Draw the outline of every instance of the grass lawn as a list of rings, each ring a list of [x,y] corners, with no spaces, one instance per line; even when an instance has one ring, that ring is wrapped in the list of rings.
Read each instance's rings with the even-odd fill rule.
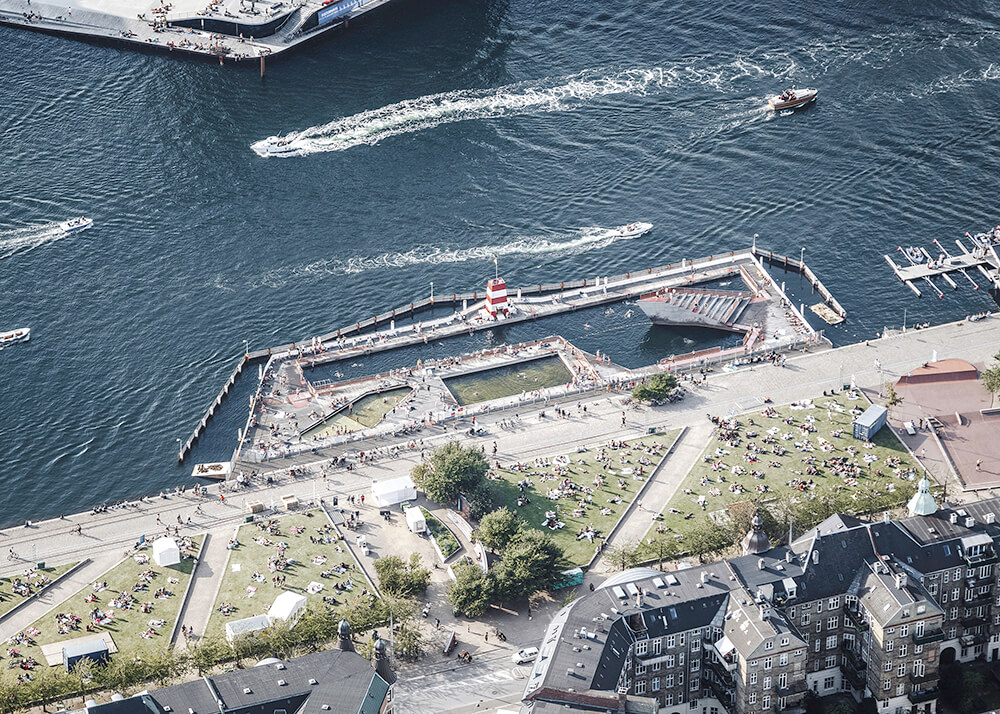
[[[351,408],[345,410],[332,417],[321,427],[317,427],[315,431],[307,431],[308,436],[328,437],[340,433],[357,431],[374,426],[403,399],[413,391],[407,387],[403,387],[365,396],[353,404]]]
[[[678,437],[679,430],[627,440],[627,447],[613,449],[608,447],[593,448],[583,453],[517,464],[492,472],[492,489],[498,494],[497,507],[506,506],[517,513],[531,527],[549,532],[564,550],[568,561],[580,567],[588,563],[596,548],[628,507],[645,480]],[[576,536],[589,526],[597,533],[594,541]],[[550,519],[564,526],[554,529],[545,525]],[[565,478],[576,486],[572,489],[562,487]],[[523,492],[517,487],[521,481],[528,482]],[[529,502],[518,505],[521,496],[526,496]],[[546,512],[555,512],[555,519],[547,518]]]
[[[152,559],[152,549],[148,546],[122,561],[98,579],[107,586],[98,590],[93,582],[76,593],[21,633],[31,638],[33,644],[20,643],[6,645],[18,649],[24,657],[33,657],[41,668],[46,666],[40,645],[91,636],[105,632],[110,633],[120,653],[130,657],[144,649],[165,648],[180,608],[193,566],[193,558],[201,544],[202,535],[190,540],[190,547],[182,548],[182,561],[175,566],[159,567]],[[85,629],[92,622],[91,613],[96,609],[108,616],[102,624],[95,625],[91,633]],[[126,609],[113,602],[123,592],[134,597],[131,607]],[[60,625],[56,619],[73,615],[82,619],[74,626]],[[22,673],[21,669],[2,668],[6,676],[13,677]],[[142,581],[144,572],[147,591],[138,591],[133,588]],[[164,587],[169,594],[165,597],[156,598],[154,593]],[[151,627],[157,633],[147,638],[143,636]],[[142,606],[147,603],[151,605],[150,611],[143,613]],[[162,624],[150,625],[151,620],[162,621]],[[88,603],[87,597],[97,598]]]
[[[285,589],[306,595],[311,607],[317,607],[324,597],[334,597],[339,604],[346,599],[348,592],[336,590],[334,586],[352,581],[356,592],[367,587],[368,583],[351,554],[346,550],[323,511],[311,511],[240,526],[238,533],[239,546],[232,550],[206,634],[225,635],[225,622],[266,613],[277,596]],[[272,572],[268,562],[277,557],[279,543],[285,544],[283,569]],[[325,586],[318,594],[307,594],[307,588],[313,581]],[[271,582],[274,576],[284,576],[286,580],[280,589]],[[345,562],[350,566],[343,574],[332,571]],[[219,608],[229,604],[228,614],[223,614]],[[331,541],[313,543],[309,537]],[[269,532],[261,527],[272,524]]]
[[[684,535],[703,519],[723,513],[726,506],[739,501],[756,500],[768,501],[788,497],[798,500],[810,499],[836,490],[869,488],[884,493],[911,489],[916,483],[898,473],[917,466],[906,449],[887,427],[880,430],[872,444],[866,445],[852,436],[853,411],[865,410],[869,403],[862,398],[850,399],[844,393],[804,403],[807,407],[785,405],[774,409],[774,416],[763,416],[763,408],[737,417],[737,438],[723,441],[717,428],[698,462],[681,484],[649,536],[657,532],[673,533],[683,541]],[[861,467],[856,476],[846,477],[824,462],[834,458],[846,459],[848,464]],[[760,449],[755,464],[744,459],[752,443]],[[800,431],[803,425],[814,427],[815,431],[807,433]],[[809,459],[815,459],[810,472]]]
[[[20,575],[11,577],[0,578],[0,615],[5,614],[17,606],[28,597],[41,589],[47,584],[57,578],[76,565],[76,561],[60,566],[42,569],[30,568]],[[20,593],[14,593],[14,582],[19,582]],[[26,584],[27,589],[23,589]]]

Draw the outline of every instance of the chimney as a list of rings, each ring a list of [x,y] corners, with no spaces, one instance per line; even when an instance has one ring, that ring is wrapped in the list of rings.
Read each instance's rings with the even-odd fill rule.
[[[890,514],[887,510],[883,515],[883,522],[887,522],[886,523],[890,522]]]
[[[905,584],[906,580],[906,575],[898,572],[895,576],[895,583],[897,589],[902,589]]]
[[[965,520],[965,526],[969,528],[972,528],[975,524],[975,519],[972,517],[967,517]]]
[[[772,609],[770,604],[766,601],[762,601],[759,606],[760,617],[762,621],[769,619],[772,613]]]
[[[958,520],[958,516],[957,513],[952,512],[949,517],[949,522],[952,524],[957,524]]]
[[[763,558],[758,559],[758,566],[759,570],[764,570],[765,568],[765,562]]]
[[[815,566],[819,563],[819,555],[818,550],[813,549],[812,554],[812,561]]]
[[[785,559],[787,563],[791,563],[794,561],[794,557],[793,553],[791,549],[787,550],[789,551],[786,551]]]
[[[701,583],[703,584],[707,584],[709,579],[709,575],[707,571],[702,571],[701,574]]]
[[[986,524],[994,524],[996,520],[995,514],[992,512],[986,512],[984,519]]]

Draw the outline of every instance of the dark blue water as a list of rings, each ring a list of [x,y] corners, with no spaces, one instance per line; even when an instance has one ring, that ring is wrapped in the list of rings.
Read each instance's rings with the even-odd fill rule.
[[[427,294],[478,288],[492,274],[494,254],[511,284],[588,277],[661,264],[758,243],[793,256],[806,246],[806,259],[851,313],[841,343],[909,320],[948,321],[992,305],[988,295],[967,289],[918,301],[892,277],[880,256],[902,244],[956,237],[997,223],[1000,75],[997,3],[622,2],[613,4],[479,0],[402,0],[374,18],[269,66],[264,82],[255,70],[144,54],[0,27],[0,329],[31,326],[32,342],[0,351],[0,434],[5,492],[0,522],[40,518],[185,482],[190,469],[175,466],[173,455],[228,375],[246,338],[253,348],[308,337]],[[625,364],[676,352],[678,341],[637,323],[609,333],[608,352]],[[762,110],[766,94],[794,85],[820,87],[820,101],[795,115],[774,117]],[[261,159],[249,146],[265,137],[293,133],[314,154],[292,159]],[[575,316],[530,331],[561,332],[594,350],[598,327]],[[652,221],[656,229],[639,240],[608,242],[587,228],[617,226],[635,220]],[[83,213],[99,223],[89,232],[58,240],[37,227]],[[242,406],[206,442],[201,457],[229,453]]]

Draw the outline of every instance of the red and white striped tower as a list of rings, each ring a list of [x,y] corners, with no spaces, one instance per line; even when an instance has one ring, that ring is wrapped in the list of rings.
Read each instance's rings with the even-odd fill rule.
[[[508,298],[505,280],[498,277],[487,282],[485,309],[490,315],[496,316],[498,312],[504,311],[508,306]]]

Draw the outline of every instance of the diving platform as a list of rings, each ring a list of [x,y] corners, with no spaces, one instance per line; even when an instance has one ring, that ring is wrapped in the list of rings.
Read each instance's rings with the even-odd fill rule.
[[[749,331],[751,327],[740,324],[739,320],[756,296],[752,292],[686,288],[670,288],[654,294],[643,296],[637,304],[654,324],[673,326],[695,326],[744,333]]]
[[[966,232],[967,243],[960,240],[955,241],[958,252],[953,254],[938,240],[932,240],[938,257],[921,247],[897,247],[899,263],[887,254],[883,257],[898,279],[910,288],[917,297],[922,297],[922,293],[915,283],[923,282],[939,297],[943,297],[943,290],[933,281],[938,278],[954,290],[960,286],[953,276],[959,277],[962,284],[966,283],[976,290],[981,287],[973,277],[973,273],[985,280],[988,287],[1000,290],[1000,256],[997,251],[1000,246],[1000,226],[988,232],[973,235]]]

